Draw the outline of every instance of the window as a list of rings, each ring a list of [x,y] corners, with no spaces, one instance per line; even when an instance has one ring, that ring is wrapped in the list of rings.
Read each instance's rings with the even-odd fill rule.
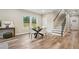
[[[37,25],[37,21],[36,17],[32,16],[25,16],[24,18],[23,16],[24,27],[28,33],[29,31],[30,28],[35,28]]]
[[[32,28],[35,28],[36,26],[36,17],[32,17]]]
[[[24,26],[27,31],[29,30],[30,20],[30,16],[27,16],[23,18]]]

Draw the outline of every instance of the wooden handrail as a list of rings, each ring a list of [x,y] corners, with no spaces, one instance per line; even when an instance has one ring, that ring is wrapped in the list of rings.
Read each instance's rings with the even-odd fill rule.
[[[55,17],[53,21],[55,21],[62,10],[60,10],[56,17]]]

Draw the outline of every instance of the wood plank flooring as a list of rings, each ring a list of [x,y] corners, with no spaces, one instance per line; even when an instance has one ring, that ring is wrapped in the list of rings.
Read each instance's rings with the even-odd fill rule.
[[[15,38],[11,38],[13,39],[6,42],[8,42],[9,49],[78,49],[79,47],[79,31],[70,31],[72,32],[68,32],[64,37],[54,36],[52,36],[47,38],[45,37],[42,39],[33,39],[35,38],[30,39],[28,34],[17,36]]]

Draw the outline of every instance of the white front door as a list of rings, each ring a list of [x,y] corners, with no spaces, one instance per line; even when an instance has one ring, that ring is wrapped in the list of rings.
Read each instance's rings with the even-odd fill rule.
[[[77,30],[79,27],[78,23],[79,25],[79,18],[76,16],[73,17],[70,17],[70,23],[71,25],[70,26],[72,30]]]

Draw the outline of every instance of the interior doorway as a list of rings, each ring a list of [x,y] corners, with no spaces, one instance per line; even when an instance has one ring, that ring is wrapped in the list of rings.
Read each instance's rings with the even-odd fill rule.
[[[79,28],[79,18],[76,16],[72,16],[74,17],[70,17],[70,25],[71,23],[70,28],[73,30],[78,30]]]
[[[70,33],[71,39],[71,48],[75,48],[79,47],[78,45],[79,41],[78,37],[79,29],[79,17],[77,16],[72,16],[74,17],[70,17],[70,23],[71,35]]]

